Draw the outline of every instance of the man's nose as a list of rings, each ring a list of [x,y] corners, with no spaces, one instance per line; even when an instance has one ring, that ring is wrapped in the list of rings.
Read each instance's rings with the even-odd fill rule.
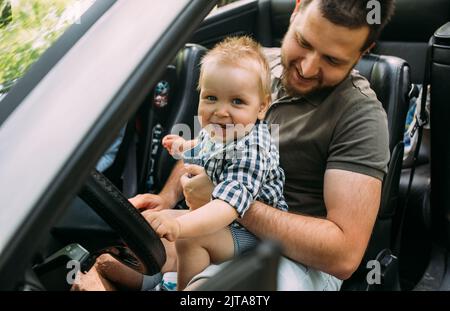
[[[301,63],[302,74],[304,78],[315,78],[318,76],[319,72],[319,59],[318,55],[315,54],[317,53],[308,53]]]

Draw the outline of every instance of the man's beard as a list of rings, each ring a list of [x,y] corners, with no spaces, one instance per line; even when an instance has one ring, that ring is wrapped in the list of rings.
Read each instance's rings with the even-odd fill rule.
[[[285,91],[288,96],[293,97],[298,97],[305,96],[316,93],[323,90],[327,90],[331,89],[335,87],[345,80],[350,74],[353,69],[356,65],[356,62],[349,70],[342,80],[334,85],[323,85],[322,79],[318,77],[317,80],[317,84],[307,91],[305,92],[300,91],[293,86],[289,81],[289,74],[297,74],[292,72],[293,70],[297,70],[294,65],[290,64],[285,65],[287,60],[283,59],[283,53],[281,56],[281,64],[283,68],[282,74],[280,78]]]
[[[306,92],[302,92],[297,89],[290,84],[289,79],[289,74],[292,74],[291,71],[296,69],[288,68],[286,68],[283,64],[283,71],[281,77],[281,81],[284,88],[288,96],[293,97],[306,96],[306,95],[314,93],[322,89],[321,85],[319,83]]]
[[[301,75],[293,63],[287,63],[287,59],[284,59],[284,55],[282,53],[281,58],[281,64],[283,68],[281,79],[282,84],[288,96],[294,97],[305,96],[316,92],[324,88],[322,79],[318,75],[315,79],[316,84],[306,91],[298,90],[295,86],[290,83],[289,77],[294,78],[290,75]]]

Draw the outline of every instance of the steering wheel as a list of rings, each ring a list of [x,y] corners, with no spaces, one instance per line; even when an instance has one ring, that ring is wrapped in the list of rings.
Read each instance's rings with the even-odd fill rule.
[[[108,253],[120,261],[139,272],[150,275],[159,272],[166,259],[165,249],[160,239],[143,217],[136,209],[110,181],[98,171],[92,171],[79,195],[88,205],[123,239],[124,245],[115,245],[104,248],[100,253]]]

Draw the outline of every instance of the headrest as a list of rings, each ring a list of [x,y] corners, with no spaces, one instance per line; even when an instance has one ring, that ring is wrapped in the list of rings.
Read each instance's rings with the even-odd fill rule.
[[[396,6],[394,15],[391,21],[382,32],[380,40],[385,41],[418,42],[427,42],[435,30],[450,20],[450,0],[395,0]],[[291,14],[296,4],[295,0],[260,0],[259,2],[261,16],[267,21],[267,17],[270,18],[271,38],[265,38],[268,34],[262,33],[261,38],[265,46],[279,46],[284,35],[288,28]],[[262,32],[268,32],[265,28]],[[267,16],[264,13],[271,15]]]
[[[438,28],[450,20],[450,0],[396,0],[396,6],[395,13],[391,21],[383,31],[380,39],[381,41],[424,42],[428,42],[429,39]]]
[[[355,68],[370,82],[370,86],[375,92],[387,113],[390,139],[390,148],[391,152],[397,143],[403,139],[404,124],[408,106],[407,97],[410,87],[410,75],[409,66],[404,60],[394,56],[377,55],[373,54],[367,54],[362,58]]]

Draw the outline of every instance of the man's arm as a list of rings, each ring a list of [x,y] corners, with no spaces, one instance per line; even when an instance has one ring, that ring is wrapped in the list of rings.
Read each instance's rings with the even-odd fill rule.
[[[169,177],[162,190],[158,195],[150,194],[140,194],[128,200],[137,208],[140,209],[150,209],[159,210],[173,208],[183,197],[183,190],[181,186],[180,180],[181,176],[186,173],[183,162],[181,160],[176,163]]]
[[[240,222],[248,229],[259,237],[268,238],[280,241],[284,249],[285,255],[306,265],[333,275],[341,279],[348,279],[359,265],[363,256],[369,240],[379,207],[381,192],[381,181],[369,176],[342,170],[331,169],[326,171],[324,182],[324,198],[328,216],[324,219],[283,212],[259,202],[255,202]]]
[[[182,175],[186,173],[182,159],[176,163],[167,181],[164,186],[159,195],[163,197],[173,204],[170,204],[173,206],[180,201],[183,197],[183,190],[181,186],[180,179]]]

